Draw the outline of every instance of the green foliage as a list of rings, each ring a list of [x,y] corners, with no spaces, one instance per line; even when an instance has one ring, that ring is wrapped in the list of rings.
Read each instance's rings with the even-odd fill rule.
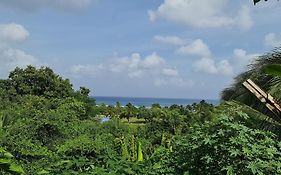
[[[125,108],[125,111],[124,111],[120,114],[120,118],[125,118],[128,120],[128,124],[130,122],[130,118],[132,118],[136,116],[136,108],[130,103],[128,103]]]
[[[139,140],[137,149],[138,153],[137,158],[138,156],[137,160],[139,161],[143,161],[143,156],[142,149],[142,145],[140,141]]]
[[[95,105],[95,100],[89,98],[89,89],[82,87],[77,91],[73,90],[71,84],[57,75],[49,68],[36,69],[30,65],[27,69],[17,69],[11,73],[9,79],[0,81],[0,141],[1,147],[0,174],[10,173],[19,174],[23,172],[21,168],[15,165],[21,165],[27,174],[46,174],[61,175],[82,174],[111,175],[120,174],[129,175],[142,174],[146,175],[199,174],[280,174],[281,165],[280,144],[277,137],[269,131],[280,133],[280,125],[257,111],[236,102],[226,102],[216,107],[203,101],[199,103],[185,106],[179,105],[173,105],[169,107],[161,107],[158,103],[149,108],[142,107],[138,108],[129,103],[124,108],[118,102],[116,106]],[[109,121],[100,123],[100,118],[106,116],[110,117]],[[265,122],[270,123],[271,128],[261,127]],[[6,152],[2,147],[6,148],[10,153]]]
[[[0,174],[5,174],[9,173],[15,175],[25,174],[24,173],[24,171],[21,166],[16,165],[13,161],[12,159],[14,156],[9,152],[5,150],[1,147],[0,148]]]
[[[243,82],[250,78],[252,80],[262,89],[266,92],[272,95],[277,102],[281,102],[281,95],[280,91],[281,87],[281,78],[277,77],[264,73],[264,69],[268,66],[274,64],[281,64],[280,53],[281,52],[280,48],[276,48],[273,52],[265,54],[256,58],[254,62],[249,66],[249,70],[245,72],[241,73],[241,74],[234,78],[234,83],[228,88],[224,89],[221,96],[222,100],[229,101],[233,100],[238,101],[247,105],[263,113],[276,120],[278,120],[279,117],[274,114],[249,91],[243,86]]]
[[[34,68],[36,67],[29,66],[25,69],[17,68],[9,74],[9,79],[5,81],[6,89],[7,91],[11,93],[15,93],[19,95],[25,95],[27,94],[39,96],[43,96],[48,98],[57,97],[55,98],[62,97],[66,97],[71,96],[74,92],[70,83],[68,79],[64,79],[53,72],[50,68],[46,67],[43,67],[39,69]]]
[[[265,72],[272,75],[276,76],[281,77],[281,64],[269,64],[271,65],[266,65],[264,68]]]
[[[281,148],[280,146],[281,142],[275,141],[277,139],[275,135],[269,132],[249,128],[243,124],[240,119],[245,120],[246,115],[238,113],[234,116],[221,115],[213,122],[207,122],[202,125],[194,125],[187,136],[181,136],[177,138],[174,147],[174,153],[177,169],[177,174],[183,174],[183,172],[187,172],[191,174],[269,174],[281,174]]]

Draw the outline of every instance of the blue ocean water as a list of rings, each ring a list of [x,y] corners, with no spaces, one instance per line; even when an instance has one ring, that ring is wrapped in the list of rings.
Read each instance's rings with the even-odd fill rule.
[[[121,105],[124,106],[129,103],[133,104],[135,106],[142,106],[149,107],[153,104],[157,103],[161,105],[162,106],[170,106],[174,104],[181,105],[190,105],[194,103],[198,103],[203,99],[186,99],[166,98],[146,98],[126,97],[107,97],[97,96],[92,98],[96,99],[96,104],[116,105],[116,102],[120,102]],[[215,105],[219,104],[219,100],[205,100],[205,101],[214,105]]]

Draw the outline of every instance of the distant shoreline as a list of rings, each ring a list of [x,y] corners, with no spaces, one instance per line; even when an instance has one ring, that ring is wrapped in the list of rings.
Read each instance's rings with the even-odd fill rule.
[[[178,105],[184,105],[184,106],[193,104],[194,103],[198,103],[203,100],[214,105],[218,105],[220,101],[220,100],[200,99],[194,99],[174,98],[158,98],[148,97],[150,98],[142,97],[119,97],[101,96],[91,96],[92,99],[93,97],[96,101],[96,104],[102,104],[111,105],[115,106],[118,101],[121,105],[122,106],[124,106],[129,103],[133,104],[135,106],[142,106],[149,107],[153,104],[158,104],[162,106],[170,106],[175,104]]]
[[[197,98],[199,99],[191,98],[182,98],[166,97],[136,97],[120,96],[90,96],[90,98],[129,98],[144,99],[164,99],[179,100],[203,100],[208,101],[206,100],[211,101],[221,101],[218,99],[205,99]]]

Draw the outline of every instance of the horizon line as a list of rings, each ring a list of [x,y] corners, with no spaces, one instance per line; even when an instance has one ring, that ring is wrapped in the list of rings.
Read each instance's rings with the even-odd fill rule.
[[[152,98],[159,99],[168,99],[183,100],[207,100],[216,101],[220,101],[220,99],[210,99],[206,98],[208,99],[198,98],[184,98],[168,97],[144,97],[128,96],[104,96],[100,95],[96,96],[91,95],[90,97],[94,98],[96,97],[115,98],[132,98],[147,99],[154,99]]]

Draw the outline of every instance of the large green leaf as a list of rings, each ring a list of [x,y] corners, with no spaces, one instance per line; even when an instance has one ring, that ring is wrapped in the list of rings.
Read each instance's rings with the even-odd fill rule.
[[[0,165],[6,165],[11,163],[11,159],[1,158],[0,159]]]
[[[11,153],[7,152],[6,152],[2,155],[6,158],[13,158],[14,157]]]
[[[9,171],[14,174],[23,174],[24,172],[24,171],[21,166],[15,165],[16,164],[11,164],[9,168]]]
[[[266,65],[264,69],[266,73],[276,76],[277,76],[281,77],[281,64],[269,64],[271,65]]]
[[[50,174],[50,172],[45,170],[43,170],[37,173],[39,175]]]

